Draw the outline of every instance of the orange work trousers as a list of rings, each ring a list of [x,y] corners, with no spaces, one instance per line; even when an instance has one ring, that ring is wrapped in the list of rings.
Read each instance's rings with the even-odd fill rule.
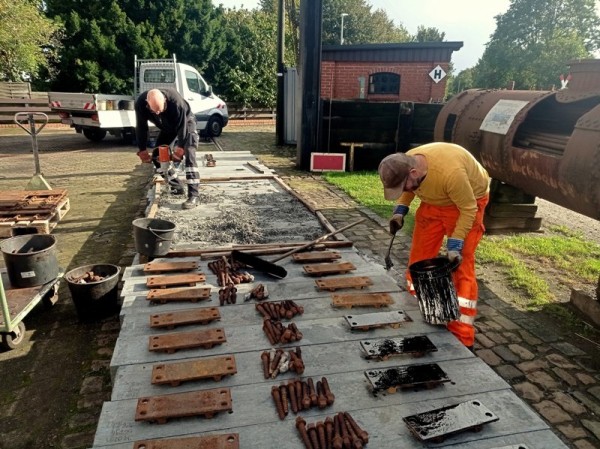
[[[466,346],[471,347],[474,343],[475,330],[474,323],[477,310],[478,288],[475,273],[475,250],[484,233],[483,217],[485,209],[490,197],[487,195],[477,200],[477,213],[472,227],[465,238],[462,253],[462,262],[452,275],[458,298],[460,315],[458,320],[452,321],[447,324],[448,329]],[[422,202],[415,215],[415,222],[409,259],[409,265],[422,260],[437,257],[445,236],[451,236],[454,231],[460,213],[456,206],[436,206]],[[408,269],[406,273],[409,291],[414,295],[415,291]]]

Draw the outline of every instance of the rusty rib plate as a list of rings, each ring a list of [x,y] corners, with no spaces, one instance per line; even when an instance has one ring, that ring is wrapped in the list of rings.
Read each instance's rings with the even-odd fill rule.
[[[445,382],[450,382],[450,379],[444,371],[440,368],[438,364],[433,363],[429,364],[421,364],[365,371],[365,375],[371,385],[374,395],[381,391],[386,391],[390,393],[394,393],[399,389],[418,387],[433,388]]]
[[[152,384],[162,385],[163,384],[169,384],[173,386],[178,386],[181,382],[192,381],[210,378],[216,381],[220,381],[222,377],[229,375],[233,375],[237,373],[235,358],[233,355],[229,355],[212,358],[165,364],[158,364],[153,366],[152,377]]]
[[[153,273],[157,274],[159,273],[178,272],[192,271],[198,269],[198,263],[194,261],[192,262],[150,262],[145,264],[143,269],[144,273]]]
[[[320,252],[297,253],[292,255],[293,260],[296,262],[310,263],[321,262],[326,262],[336,260],[341,258],[339,252],[333,251],[324,251]]]
[[[173,328],[177,326],[193,324],[206,324],[221,318],[218,308],[213,307],[209,308],[203,308],[156,314],[150,315],[150,326],[153,328]]]
[[[155,422],[161,424],[166,423],[168,419],[195,416],[201,416],[207,418],[211,418],[217,413],[225,411],[232,412],[232,403],[230,389],[228,388],[215,389],[196,391],[158,396],[146,397],[138,399],[136,410],[135,421],[146,421]]]
[[[186,349],[200,347],[206,349],[210,349],[215,345],[224,343],[226,339],[225,333],[223,328],[218,328],[214,329],[198,330],[197,331],[173,333],[153,336],[149,336],[149,351],[162,351],[172,353],[180,349]]]
[[[178,286],[185,285],[194,286],[198,283],[204,283],[206,279],[205,275],[202,273],[196,273],[192,274],[186,274],[162,276],[154,276],[148,277],[146,282],[146,286],[150,288],[165,288],[173,286]]]
[[[362,293],[358,294],[332,294],[332,307],[339,307],[350,308],[355,307],[373,307],[377,308],[390,305],[394,303],[393,299],[389,293]]]
[[[192,437],[136,441],[134,444],[134,449],[239,449],[239,434],[233,432],[232,434],[216,435]]]
[[[315,280],[316,285],[319,290],[323,290],[334,291],[339,289],[350,288],[361,289],[365,287],[373,285],[371,278],[364,276],[354,276],[356,277],[333,278],[327,279],[323,279]]]
[[[199,287],[195,288],[181,288],[159,289],[151,289],[147,295],[147,300],[154,302],[164,303],[174,301],[185,301],[196,302],[199,300],[204,300],[210,298],[211,291],[211,287]]]
[[[494,422],[500,419],[488,409],[479,400],[473,400],[441,408],[414,415],[408,416],[403,419],[415,437],[422,441],[442,442],[448,436],[470,429],[477,430],[481,428],[483,424]]]
[[[341,274],[349,272],[356,269],[356,268],[352,263],[348,262],[341,262],[339,263],[327,263],[323,264],[307,265],[303,266],[305,274],[313,276],[319,276],[333,274]]]
[[[399,328],[402,322],[411,321],[410,317],[402,310],[394,310],[383,312],[371,313],[359,315],[346,315],[344,318],[352,330],[356,330],[365,331],[373,328],[377,328],[387,326],[394,328]]]

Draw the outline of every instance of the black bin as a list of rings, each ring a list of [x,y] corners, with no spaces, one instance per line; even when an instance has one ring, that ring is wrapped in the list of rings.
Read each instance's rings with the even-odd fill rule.
[[[119,312],[118,290],[118,286],[120,267],[110,264],[93,264],[76,268],[68,272],[65,276],[78,317],[80,321],[87,322],[93,321],[108,317]],[[84,276],[88,271],[104,278],[102,280],[95,282],[80,283],[76,281]]]

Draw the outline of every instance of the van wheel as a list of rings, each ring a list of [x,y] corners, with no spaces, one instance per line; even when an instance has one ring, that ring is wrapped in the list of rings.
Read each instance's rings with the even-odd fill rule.
[[[221,118],[217,116],[212,116],[209,120],[207,124],[207,132],[209,136],[214,137],[218,137],[221,135],[223,127]]]
[[[107,133],[107,131],[102,129],[91,129],[87,128],[82,130],[85,137],[91,141],[98,142],[102,140],[103,140]]]

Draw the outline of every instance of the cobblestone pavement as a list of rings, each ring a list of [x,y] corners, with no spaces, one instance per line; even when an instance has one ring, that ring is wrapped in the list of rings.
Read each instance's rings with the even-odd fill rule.
[[[28,329],[25,342],[17,350],[0,353],[0,376],[3,380],[0,395],[0,449],[50,448],[75,449],[91,447],[102,402],[109,399],[111,390],[108,367],[119,329],[117,317],[85,325],[78,322],[68,291],[63,284],[58,304],[51,310],[34,310],[25,320]],[[556,325],[535,314],[518,311],[482,282],[480,296],[476,354],[512,385],[517,393],[542,415],[569,447],[579,449],[600,448],[600,371],[598,353],[586,352]],[[125,266],[130,265],[133,257],[131,222],[145,206],[145,193],[151,167],[138,164],[134,149],[108,138],[104,143],[91,144],[82,137],[71,134],[60,136],[40,136],[42,172],[54,188],[68,187],[71,209],[53,233],[59,238],[60,264],[67,268],[100,261]],[[365,215],[370,219],[344,233],[364,255],[381,265],[389,242],[386,222],[360,206],[339,190],[310,174],[282,177],[307,203],[320,210],[336,229]],[[20,137],[0,137],[0,189],[22,189],[31,175],[33,166],[28,138]],[[402,270],[408,257],[409,237],[397,238],[394,247],[394,269]],[[400,271],[392,271],[393,275],[401,279]]]

